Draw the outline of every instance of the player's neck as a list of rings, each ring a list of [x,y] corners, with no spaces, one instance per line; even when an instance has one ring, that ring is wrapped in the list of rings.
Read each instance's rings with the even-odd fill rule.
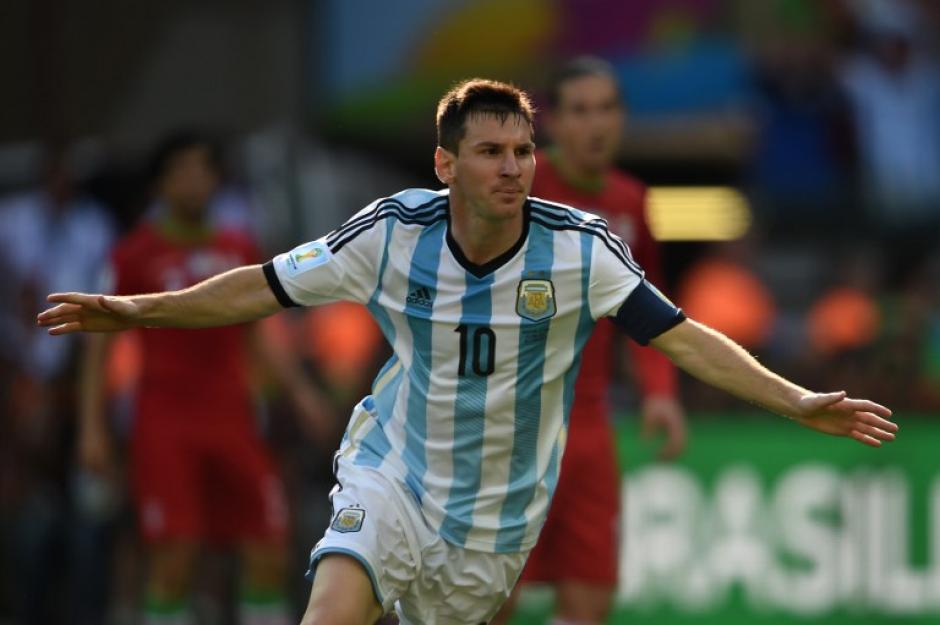
[[[498,220],[489,220],[481,218],[464,207],[454,207],[452,202],[450,213],[450,234],[465,258],[475,265],[484,265],[506,253],[515,246],[523,235],[525,222],[524,208],[513,218]]]
[[[548,157],[558,174],[566,184],[581,192],[593,195],[599,193],[603,190],[605,182],[605,172],[586,168],[572,160],[557,146],[553,146],[547,152]]]

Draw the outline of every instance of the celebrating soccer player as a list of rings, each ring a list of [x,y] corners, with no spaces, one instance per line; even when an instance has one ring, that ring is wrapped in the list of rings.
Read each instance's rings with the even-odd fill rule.
[[[280,255],[268,263],[231,270],[188,289],[141,296],[117,297],[71,293],[50,295],[55,306],[40,315],[39,322],[55,334],[83,331],[114,331],[139,326],[210,327],[258,319],[286,307],[344,299],[367,304],[394,351],[368,395],[355,407],[337,457],[332,523],[311,554],[310,571],[314,583],[303,623],[369,625],[394,607],[405,624],[489,622],[510,593],[543,524],[558,478],[580,355],[596,321],[607,317],[639,343],[650,343],[694,376],[811,428],[877,446],[895,437],[889,410],[868,400],[849,399],[844,392],[814,393],[771,373],[729,339],[688,318],[647,282],[622,240],[608,231],[605,221],[580,210],[529,198],[535,167],[532,109],[525,93],[510,85],[478,78],[458,84],[441,99],[437,113],[438,143],[433,164],[447,191],[410,189],[372,203],[332,233]]]

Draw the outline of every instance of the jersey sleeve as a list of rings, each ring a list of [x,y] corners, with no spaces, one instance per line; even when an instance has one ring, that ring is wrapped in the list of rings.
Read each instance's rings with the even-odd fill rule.
[[[269,285],[282,306],[313,306],[342,300],[366,304],[376,286],[379,262],[386,244],[385,235],[388,222],[375,219],[375,205],[370,205],[330,234],[278,255],[262,266]]]
[[[619,238],[606,231],[595,237],[592,259],[590,290],[589,296],[592,315],[595,319],[610,317],[612,321],[638,343],[645,345],[652,339],[684,320],[685,316],[678,308],[646,279],[643,271],[633,260],[627,247]]]

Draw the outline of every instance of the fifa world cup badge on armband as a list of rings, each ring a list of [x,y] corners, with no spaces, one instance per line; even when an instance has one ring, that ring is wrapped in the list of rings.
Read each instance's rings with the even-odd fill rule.
[[[294,277],[329,261],[332,256],[327,245],[320,241],[313,241],[302,245],[296,248],[287,254],[285,259],[288,276]]]
[[[332,529],[338,532],[345,533],[357,532],[361,530],[365,515],[365,510],[361,508],[351,507],[343,508],[337,512],[331,525]]]
[[[521,317],[533,321],[540,321],[554,316],[556,312],[556,306],[554,288],[552,282],[546,279],[524,279],[519,282],[517,297],[516,311]]]

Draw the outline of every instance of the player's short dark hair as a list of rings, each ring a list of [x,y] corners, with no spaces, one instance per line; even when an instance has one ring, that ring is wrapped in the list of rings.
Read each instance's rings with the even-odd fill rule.
[[[511,115],[519,115],[534,129],[534,108],[528,95],[516,86],[507,83],[485,79],[475,78],[460,82],[447,92],[439,101],[436,117],[437,135],[438,145],[456,154],[460,140],[464,137],[466,130],[466,120],[473,115],[494,115],[503,123]]]
[[[158,182],[167,172],[172,160],[182,153],[194,148],[203,148],[208,152],[210,166],[218,173],[220,173],[222,163],[221,150],[216,140],[207,133],[198,130],[188,129],[171,132],[158,143],[151,156],[148,173],[151,182]]]
[[[552,110],[556,109],[560,103],[562,86],[567,82],[589,76],[596,76],[610,79],[618,88],[618,97],[623,98],[620,92],[615,70],[612,64],[600,57],[584,55],[572,59],[562,64],[553,71],[548,80],[546,98],[548,108]]]

